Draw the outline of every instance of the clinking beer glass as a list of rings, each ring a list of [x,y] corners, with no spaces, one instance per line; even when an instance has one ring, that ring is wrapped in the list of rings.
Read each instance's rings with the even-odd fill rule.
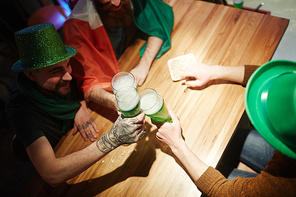
[[[170,115],[165,104],[163,99],[155,90],[151,88],[147,88],[147,89],[142,90],[139,94],[141,98],[140,103],[140,108],[147,116],[151,118],[153,124],[158,125],[160,125],[164,123],[164,122],[168,122],[172,123],[172,120]]]
[[[137,89],[137,84],[135,79],[132,73],[122,71],[124,72],[120,72],[113,76],[112,81],[111,79],[111,84],[114,94],[118,93],[117,92],[117,91],[121,91],[124,88],[129,87],[133,87]]]
[[[118,90],[115,94],[119,110],[120,110],[124,118],[131,118],[136,116],[140,114],[141,113],[140,106],[140,97],[138,93],[136,88],[132,87],[124,87],[126,88],[121,88],[119,92]]]

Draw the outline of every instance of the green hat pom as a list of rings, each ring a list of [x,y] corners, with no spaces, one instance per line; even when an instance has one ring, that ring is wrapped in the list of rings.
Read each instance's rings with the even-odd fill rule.
[[[69,46],[65,46],[59,36],[53,24],[51,23],[47,23],[29,27],[18,31],[14,34],[16,42],[20,57],[20,60],[15,63],[12,68],[13,71],[22,71],[33,70],[50,66],[68,59],[76,54],[77,50],[73,47]]]

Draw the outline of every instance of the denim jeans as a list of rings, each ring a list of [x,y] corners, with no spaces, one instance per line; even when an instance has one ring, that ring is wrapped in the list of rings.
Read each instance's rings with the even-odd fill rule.
[[[255,130],[250,130],[249,134],[247,136],[243,145],[242,150],[240,156],[240,161],[248,166],[258,173],[259,173],[264,169],[266,168],[268,163],[272,158],[275,150],[274,149],[269,143],[265,141],[263,137]],[[233,169],[230,174],[229,173],[228,179],[232,179],[239,176],[242,177],[255,177],[259,174],[248,172],[236,169]]]

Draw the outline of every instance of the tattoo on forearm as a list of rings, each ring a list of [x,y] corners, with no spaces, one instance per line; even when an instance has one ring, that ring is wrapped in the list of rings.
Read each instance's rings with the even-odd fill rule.
[[[97,147],[101,152],[106,153],[116,148],[117,146],[113,144],[111,140],[106,136],[108,135],[106,135],[102,136],[100,139],[99,138],[96,142]]]
[[[122,144],[127,143],[131,143],[136,141],[136,132],[134,132],[137,126],[136,124],[132,124],[137,122],[137,118],[129,119],[122,119],[120,116],[114,124],[111,130],[104,135],[99,139],[96,142],[97,147],[101,152],[106,153],[116,148]]]

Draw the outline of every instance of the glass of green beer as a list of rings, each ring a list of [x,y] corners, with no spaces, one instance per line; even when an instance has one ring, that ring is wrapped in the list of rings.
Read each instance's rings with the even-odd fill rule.
[[[126,88],[122,88],[119,92],[118,90],[115,95],[117,101],[118,107],[124,118],[129,118],[134,117],[140,114],[141,113],[140,106],[140,97],[136,88],[132,87],[124,87]]]
[[[140,101],[140,108],[147,116],[151,118],[153,124],[158,125],[160,125],[164,123],[165,122],[172,122],[172,120],[167,108],[162,97],[153,89],[152,88],[148,88],[143,90],[139,93],[139,94],[141,98]]]
[[[117,91],[121,91],[122,88],[129,87],[133,87],[137,89],[137,84],[135,79],[132,73],[128,72],[120,72],[113,76],[113,77],[111,81],[111,85],[114,93],[115,95]]]

